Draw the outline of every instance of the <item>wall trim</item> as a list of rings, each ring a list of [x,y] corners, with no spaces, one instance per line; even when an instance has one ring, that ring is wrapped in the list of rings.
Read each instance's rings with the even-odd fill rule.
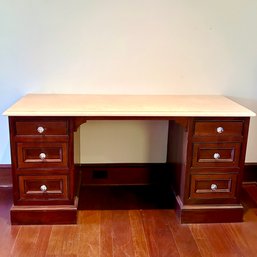
[[[80,164],[77,168],[80,172],[80,183],[83,187],[83,185],[148,185],[164,183],[167,179],[168,174],[167,171],[167,163],[109,163],[107,164]]]
[[[245,163],[244,170],[243,182],[245,183],[249,182],[253,183],[251,182],[257,182],[257,163]]]

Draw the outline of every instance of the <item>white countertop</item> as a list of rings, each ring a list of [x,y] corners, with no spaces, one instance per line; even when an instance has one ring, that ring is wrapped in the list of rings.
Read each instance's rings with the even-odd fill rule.
[[[255,113],[246,108],[223,96],[213,95],[215,96],[195,95],[95,95],[73,94],[29,94],[23,97],[2,114],[9,116],[107,116],[111,117],[118,116],[150,117],[153,116],[157,117],[180,116],[184,117],[189,116],[207,116],[212,117],[216,116],[233,117],[246,117],[255,116]]]

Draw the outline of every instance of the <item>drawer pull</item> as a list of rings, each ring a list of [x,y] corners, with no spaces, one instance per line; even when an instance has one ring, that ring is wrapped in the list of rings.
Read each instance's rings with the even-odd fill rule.
[[[217,133],[221,134],[222,133],[224,132],[224,128],[222,127],[217,127]]]
[[[40,126],[37,128],[38,133],[42,134],[44,131],[45,130],[44,127]]]
[[[42,185],[41,184],[40,189],[42,192],[46,192],[47,190],[47,186],[46,185]]]
[[[221,157],[219,153],[214,153],[213,158],[217,160],[221,158],[219,157]]]
[[[46,154],[45,153],[41,153],[40,152],[39,157],[42,161],[46,159]]]
[[[211,184],[211,189],[212,191],[216,191],[218,187],[216,184]]]

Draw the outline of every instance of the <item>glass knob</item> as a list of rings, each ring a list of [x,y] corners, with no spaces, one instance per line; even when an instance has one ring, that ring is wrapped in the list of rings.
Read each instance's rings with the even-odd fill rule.
[[[216,191],[218,187],[216,184],[211,184],[211,189],[212,191]]]
[[[39,156],[40,159],[43,160],[46,158],[46,154],[44,153],[40,153]]]
[[[37,129],[38,133],[42,134],[43,133],[45,129],[41,126],[40,125]]]
[[[46,185],[42,185],[41,184],[40,189],[42,192],[46,192],[47,190],[47,186]]]
[[[224,128],[223,127],[218,127],[216,130],[218,131],[216,132],[220,134],[224,132]]]
[[[220,159],[220,154],[218,153],[214,153],[213,158],[217,160]]]

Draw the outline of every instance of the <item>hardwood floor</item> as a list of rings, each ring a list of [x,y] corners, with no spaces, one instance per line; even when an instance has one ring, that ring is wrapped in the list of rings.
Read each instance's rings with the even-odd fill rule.
[[[11,226],[9,220],[9,211],[11,204],[11,188],[0,188],[0,257],[28,257],[111,257],[186,257],[253,257],[257,255],[257,213],[256,202],[252,201],[250,207],[246,209],[243,223],[203,224],[180,225],[177,220],[173,209],[161,204],[148,201],[147,196],[152,197],[150,191],[146,194],[137,190],[126,193],[124,188],[119,192],[118,188],[111,189],[103,188],[103,196],[94,188],[82,191],[88,201],[89,205],[84,202],[80,206],[77,225],[63,225]],[[252,193],[256,195],[257,187],[256,185],[244,194],[244,201],[247,206],[247,195]],[[107,205],[108,197],[112,197],[112,205]],[[132,201],[137,202],[131,206]],[[114,195],[118,196],[116,201]],[[98,203],[102,199],[102,204]]]

